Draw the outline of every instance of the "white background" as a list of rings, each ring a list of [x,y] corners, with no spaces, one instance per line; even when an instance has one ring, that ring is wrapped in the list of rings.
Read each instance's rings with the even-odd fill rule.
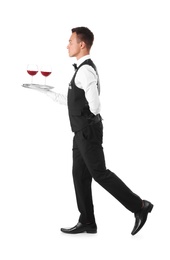
[[[170,74],[170,12],[169,1],[146,0],[92,1],[65,0],[59,1],[51,0],[9,1],[1,1],[0,8],[0,79],[1,83],[0,98],[0,157],[0,259],[37,260],[52,259],[94,259],[101,258],[121,260],[125,259],[169,259],[168,241],[167,236],[170,230],[169,219],[169,211],[170,134]],[[102,91],[101,96],[102,110],[101,114],[104,119],[104,148],[107,167],[114,172],[135,192],[144,199],[150,200],[155,206],[145,226],[136,236],[132,237],[131,233],[135,220],[133,215],[97,184],[93,182],[93,193],[96,219],[98,227],[98,234],[94,235],[81,234],[73,236],[65,235],[60,232],[60,227],[70,227],[76,224],[79,214],[77,210],[71,173],[72,161],[72,137],[66,107],[59,105],[43,94],[20,86],[24,83],[29,83],[31,79],[26,70],[27,63],[50,64],[54,72],[47,78],[47,83],[54,86],[56,92],[67,93],[68,84],[73,72],[72,64],[75,60],[68,58],[67,47],[72,28],[78,26],[87,26],[94,32],[95,40],[91,55],[98,68],[100,74]],[[34,83],[43,83],[44,77],[39,73],[34,78]]]

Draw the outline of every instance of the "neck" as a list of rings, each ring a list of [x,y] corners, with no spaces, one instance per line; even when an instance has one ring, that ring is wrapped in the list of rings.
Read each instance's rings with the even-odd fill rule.
[[[76,56],[77,61],[78,60],[83,57],[87,55],[90,55],[90,52],[88,51],[84,51],[80,53]]]
[[[79,59],[78,59],[76,63],[77,63],[77,67],[78,66],[87,59],[90,59],[90,54],[88,54],[83,56]]]

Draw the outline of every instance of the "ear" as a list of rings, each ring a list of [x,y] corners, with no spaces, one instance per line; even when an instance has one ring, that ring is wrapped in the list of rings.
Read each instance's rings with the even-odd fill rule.
[[[82,50],[83,49],[87,46],[86,45],[85,42],[82,41],[80,46]]]

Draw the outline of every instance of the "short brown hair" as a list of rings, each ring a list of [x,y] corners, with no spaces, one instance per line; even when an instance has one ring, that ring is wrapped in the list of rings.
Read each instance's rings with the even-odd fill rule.
[[[88,49],[90,49],[93,43],[94,39],[94,34],[86,27],[74,27],[76,28],[72,28],[72,30],[71,30],[73,34],[75,32],[77,35],[80,41],[86,42],[85,43]]]

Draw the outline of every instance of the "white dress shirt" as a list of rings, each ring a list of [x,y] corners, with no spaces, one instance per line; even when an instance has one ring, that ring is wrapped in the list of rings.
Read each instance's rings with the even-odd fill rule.
[[[85,64],[78,69],[75,79],[75,83],[77,87],[84,90],[86,99],[87,99],[89,106],[91,112],[96,115],[96,114],[100,113],[100,107],[101,107],[100,103],[98,87],[97,86],[98,76],[92,66],[88,65]],[[61,104],[67,105],[67,98],[66,96],[52,91],[48,91],[47,94],[50,97],[56,102],[59,102],[57,103]],[[78,60],[77,61],[77,66],[78,66],[85,61],[85,60],[90,59],[90,55],[85,55],[87,56],[84,56]]]

